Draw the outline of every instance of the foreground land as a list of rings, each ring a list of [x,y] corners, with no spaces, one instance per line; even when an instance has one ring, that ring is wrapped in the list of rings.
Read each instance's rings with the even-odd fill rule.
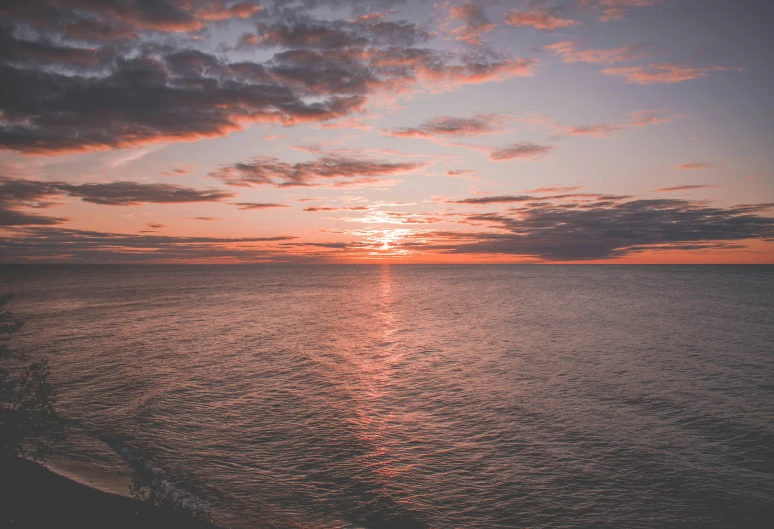
[[[170,529],[181,527],[196,529],[214,529],[215,526],[191,518],[179,512],[168,511],[133,499],[99,491],[60,476],[35,463],[17,458],[0,458],[0,527],[25,528],[73,527],[86,529],[109,528],[121,529],[148,528]]]

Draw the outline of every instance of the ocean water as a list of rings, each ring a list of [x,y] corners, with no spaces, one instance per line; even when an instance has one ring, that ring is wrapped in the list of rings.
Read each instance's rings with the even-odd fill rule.
[[[48,357],[71,435],[53,463],[106,489],[122,487],[133,470],[150,468],[175,495],[207,504],[217,522],[235,528],[729,528],[774,527],[774,267],[701,266],[1,266],[0,291],[16,294],[9,308],[26,324],[16,343],[32,355]]]

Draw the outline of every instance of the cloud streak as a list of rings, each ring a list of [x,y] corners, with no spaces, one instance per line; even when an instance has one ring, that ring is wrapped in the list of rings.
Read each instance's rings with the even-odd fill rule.
[[[705,250],[718,251],[743,248],[749,240],[774,241],[774,218],[766,214],[774,208],[774,204],[751,204],[728,207],[715,207],[704,202],[673,199],[634,199],[630,197],[598,194],[568,194],[551,196],[509,195],[452,200],[455,205],[510,206],[501,211],[480,213],[460,212],[453,215],[391,211],[371,213],[362,218],[353,217],[348,220],[372,224],[426,225],[457,220],[470,227],[485,227],[487,231],[421,231],[404,230],[389,242],[390,252],[486,256],[503,255],[547,261],[577,261],[619,258],[647,251],[678,250]],[[348,242],[336,241],[295,242],[291,236],[227,238],[121,234],[41,226],[10,228],[11,235],[0,235],[0,250],[5,261],[32,259],[108,262],[146,261],[286,261],[362,255],[384,245],[382,238],[373,239],[372,230],[358,231],[365,240]],[[342,207],[322,206],[316,211],[366,211],[367,207]]]
[[[618,258],[648,250],[679,249],[722,249],[730,243],[753,239],[774,240],[774,218],[760,214],[774,208],[774,204],[741,205],[727,208],[713,207],[701,202],[671,199],[654,199],[650,200],[619,200],[573,201],[568,203],[542,202],[501,212],[469,215],[465,221],[475,225],[486,224],[499,231],[484,233],[437,233],[437,242],[430,244],[434,249],[455,254],[494,254],[515,255],[551,261],[573,261]],[[524,197],[512,197],[514,202],[525,202]],[[456,203],[484,203],[468,199]]]
[[[540,145],[529,142],[522,142],[495,149],[490,152],[488,156],[491,161],[506,161],[519,159],[530,160],[535,160],[540,158],[544,155],[554,150],[554,146],[544,145]]]
[[[244,202],[237,203],[232,203],[240,210],[255,210],[264,209],[283,208],[292,207],[286,204],[274,203],[266,203]]]
[[[146,184],[126,181],[103,183],[72,184],[58,181],[50,182],[0,177],[0,225],[48,225],[66,222],[65,218],[45,216],[23,212],[24,208],[44,209],[59,204],[64,197],[74,197],[86,202],[103,205],[116,206],[135,206],[148,203],[166,204],[177,203],[216,202],[233,197],[235,193],[214,189],[199,190],[178,185],[164,184]]]
[[[209,175],[220,180],[230,186],[259,186],[268,185],[278,187],[306,187],[323,185],[340,186],[379,183],[382,176],[406,174],[425,166],[422,162],[389,162],[334,153],[317,153],[317,158],[311,161],[294,163],[283,162],[273,157],[256,157],[250,160],[222,167]]]
[[[556,125],[557,133],[558,136],[584,136],[609,137],[612,133],[623,130],[667,123],[681,117],[679,114],[666,115],[660,111],[652,110],[642,110],[630,114],[628,122],[622,123],[604,123],[590,124],[579,126],[572,126]]]
[[[393,129],[387,133],[397,137],[417,137],[421,138],[444,137],[463,137],[497,133],[503,130],[500,124],[501,119],[495,115],[488,114],[475,116],[470,118],[463,118],[448,116],[437,117],[425,121],[416,127]]]
[[[5,261],[21,261],[45,258],[61,261],[116,262],[129,262],[150,261],[154,262],[229,261],[272,261],[293,260],[293,256],[277,247],[278,244],[296,239],[292,236],[222,238],[212,237],[189,237],[118,233],[43,227],[16,228],[11,236],[0,235],[0,253]]]
[[[716,185],[682,185],[680,186],[676,186],[660,188],[655,191],[663,192],[686,191],[701,189],[716,188]]]

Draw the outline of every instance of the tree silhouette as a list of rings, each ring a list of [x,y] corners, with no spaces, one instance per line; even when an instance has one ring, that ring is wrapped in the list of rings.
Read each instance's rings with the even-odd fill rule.
[[[65,438],[62,424],[54,409],[57,394],[49,381],[49,368],[46,359],[33,361],[25,354],[12,350],[9,346],[10,337],[22,328],[23,323],[14,319],[13,314],[3,308],[11,299],[12,295],[2,295],[0,299],[0,455],[19,456],[39,461],[45,461],[51,454],[56,444]]]

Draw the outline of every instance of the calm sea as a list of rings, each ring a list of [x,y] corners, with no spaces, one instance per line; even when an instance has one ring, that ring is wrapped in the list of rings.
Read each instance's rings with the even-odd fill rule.
[[[13,266],[3,265],[0,290],[16,294],[9,308],[27,324],[16,342],[34,356],[48,357],[71,436],[51,465],[104,488],[127,492],[126,479],[134,471],[154,472],[171,495],[208,504],[216,521],[235,528],[699,528],[774,527],[774,267],[701,266]]]

